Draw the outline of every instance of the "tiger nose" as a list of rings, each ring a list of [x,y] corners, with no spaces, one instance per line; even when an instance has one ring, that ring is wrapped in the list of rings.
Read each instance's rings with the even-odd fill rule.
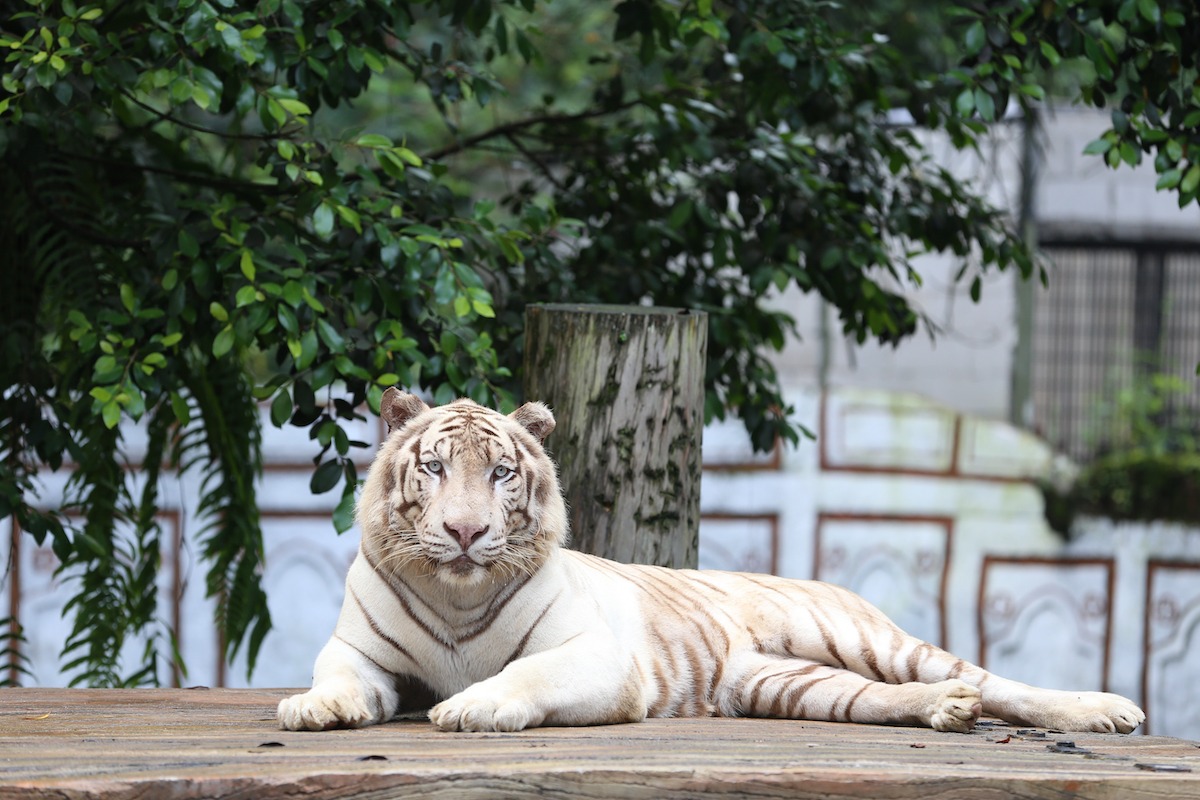
[[[464,521],[457,522],[444,522],[443,525],[445,530],[458,541],[464,553],[469,549],[471,545],[489,531],[489,525]]]

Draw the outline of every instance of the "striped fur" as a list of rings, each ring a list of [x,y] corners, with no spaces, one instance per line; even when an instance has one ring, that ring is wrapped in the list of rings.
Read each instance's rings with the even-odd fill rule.
[[[566,516],[554,466],[540,444],[555,424],[545,405],[529,403],[507,417],[465,400],[432,409],[414,397],[389,388],[381,408],[390,432],[370,470],[357,508],[362,542],[347,579],[344,604],[334,634],[317,659],[312,690],[281,702],[277,717],[282,728],[296,730],[362,726],[390,720],[413,682],[426,686],[441,701],[430,710],[431,721],[444,730],[516,730],[539,725],[578,725],[637,721],[649,716],[739,715],[931,726],[937,730],[968,731],[982,713],[1022,724],[1072,730],[1131,732],[1145,717],[1133,703],[1113,694],[1039,689],[996,676],[901,631],[879,611],[851,592],[829,584],[731,572],[679,570],[620,564],[565,549]]]

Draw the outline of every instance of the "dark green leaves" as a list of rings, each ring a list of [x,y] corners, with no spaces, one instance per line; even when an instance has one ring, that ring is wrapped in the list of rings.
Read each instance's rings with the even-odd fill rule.
[[[319,494],[329,491],[339,482],[344,468],[338,460],[334,459],[323,462],[314,472],[310,482],[310,487],[314,494]]]
[[[1157,188],[1178,192],[1181,207],[1196,200],[1198,186],[1187,179],[1191,168],[1182,145],[1200,134],[1200,96],[1190,89],[1200,80],[1200,6],[1189,0],[1088,0],[1079,3],[1030,5],[988,4],[964,13],[970,21],[961,31],[963,46],[975,57],[964,60],[961,76],[995,87],[991,93],[1016,91],[1019,98],[1041,99],[1048,93],[1102,108],[1111,107],[1112,128],[1086,146],[1084,154],[1101,156],[1109,166],[1136,165],[1151,156],[1158,174]],[[980,30],[1005,32],[1006,36],[988,37],[990,48],[976,49]],[[963,113],[965,103],[956,106]]]

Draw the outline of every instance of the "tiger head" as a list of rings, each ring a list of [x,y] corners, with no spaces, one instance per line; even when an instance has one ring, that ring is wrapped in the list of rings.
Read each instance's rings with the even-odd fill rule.
[[[535,572],[552,550],[566,543],[568,522],[554,464],[543,449],[542,441],[556,426],[549,408],[538,402],[527,403],[507,416],[465,399],[432,409],[417,397],[391,387],[383,394],[380,413],[390,431],[370,469],[356,510],[365,551],[380,568],[405,576],[433,576],[454,585],[476,585],[492,579],[509,580]]]

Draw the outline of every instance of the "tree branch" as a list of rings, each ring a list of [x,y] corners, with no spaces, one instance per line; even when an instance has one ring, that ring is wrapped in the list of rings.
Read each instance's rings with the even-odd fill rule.
[[[556,178],[552,171],[551,167],[528,148],[521,143],[519,137],[514,133],[509,132],[506,136],[513,146],[533,164],[539,169],[545,178],[561,191],[565,191],[565,188],[561,181]]]
[[[283,195],[288,193],[288,189],[277,184],[261,184],[229,178],[184,171],[121,160],[58,151],[63,158],[84,161],[105,166],[162,175],[186,183],[243,194],[256,196],[263,195]]]
[[[510,138],[528,129],[541,125],[551,125],[572,123],[622,112],[636,106],[645,104],[645,98],[639,98],[611,108],[599,109],[573,114],[551,114],[537,116],[500,125],[486,131],[464,138],[455,143],[421,156],[422,160],[437,160],[456,153],[461,152],[490,139],[501,137]]]
[[[185,121],[157,109],[139,100],[127,91],[122,90],[121,94],[131,102],[143,109],[156,116],[159,120],[169,122],[191,130],[233,140],[273,141],[289,137],[299,128],[294,128],[275,134],[243,134],[220,131]]]

